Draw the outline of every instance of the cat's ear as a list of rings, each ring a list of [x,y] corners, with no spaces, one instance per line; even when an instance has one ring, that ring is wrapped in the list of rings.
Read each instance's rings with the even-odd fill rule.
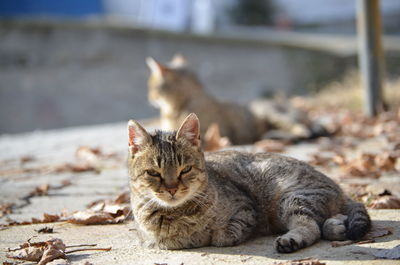
[[[188,65],[187,59],[182,55],[182,54],[179,53],[175,54],[170,63],[171,66],[176,67],[184,67]]]
[[[150,136],[144,128],[138,123],[136,121],[130,120],[128,123],[127,129],[128,133],[128,140],[129,152],[131,156],[134,156],[135,154],[141,147],[142,146],[151,141],[151,137]]]
[[[151,57],[147,57],[146,60],[146,62],[148,66],[152,73],[158,77],[162,78],[168,70],[168,68],[160,63],[156,61]]]
[[[194,113],[190,113],[183,122],[176,134],[176,139],[183,138],[184,138],[189,141],[192,145],[199,148],[201,144],[200,135],[200,125],[198,117]]]

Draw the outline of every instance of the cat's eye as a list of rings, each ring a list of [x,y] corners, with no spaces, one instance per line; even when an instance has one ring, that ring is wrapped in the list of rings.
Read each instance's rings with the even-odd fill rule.
[[[161,177],[161,174],[158,172],[154,170],[147,170],[146,173],[151,176],[156,177]]]
[[[192,167],[193,166],[186,166],[180,173],[180,175],[185,174],[191,171]]]

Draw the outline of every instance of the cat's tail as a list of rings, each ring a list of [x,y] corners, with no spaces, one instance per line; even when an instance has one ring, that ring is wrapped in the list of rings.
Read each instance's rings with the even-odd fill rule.
[[[369,230],[371,226],[371,221],[368,213],[365,207],[362,203],[355,202],[349,199],[345,206],[345,214],[347,215],[346,232],[346,237],[351,240],[357,240],[362,238]]]

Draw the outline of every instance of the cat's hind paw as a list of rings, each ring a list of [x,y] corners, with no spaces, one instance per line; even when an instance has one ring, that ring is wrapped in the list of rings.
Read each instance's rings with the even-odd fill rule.
[[[307,244],[306,242],[299,237],[298,236],[285,234],[286,235],[279,236],[275,241],[275,248],[278,252],[283,253],[289,253],[297,251],[299,249],[304,248]]]
[[[346,240],[346,226],[347,216],[339,214],[329,219],[328,219],[324,222],[322,230],[323,238],[329,240],[333,241],[336,240]]]

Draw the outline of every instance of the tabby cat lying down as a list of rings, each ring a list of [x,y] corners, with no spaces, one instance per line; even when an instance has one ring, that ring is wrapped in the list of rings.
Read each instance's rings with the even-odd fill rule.
[[[239,244],[256,235],[283,234],[275,239],[275,247],[278,252],[288,253],[311,245],[321,238],[332,240],[359,239],[365,235],[370,227],[370,219],[364,206],[349,199],[333,181],[310,166],[298,160],[271,153],[262,153],[254,154],[231,151],[208,153],[203,153],[201,149],[199,120],[195,114],[190,114],[184,121],[177,132],[166,132],[160,131],[150,134],[135,121],[128,121],[129,155],[128,162],[130,181],[132,210],[138,231],[145,246],[163,249],[180,249],[207,246],[231,246]]]

